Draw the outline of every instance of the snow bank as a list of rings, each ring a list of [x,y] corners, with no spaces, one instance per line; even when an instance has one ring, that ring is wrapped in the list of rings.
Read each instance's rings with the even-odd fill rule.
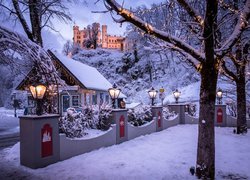
[[[124,179],[134,179],[138,180],[143,179],[197,179],[189,174],[189,168],[195,165],[196,159],[198,125],[179,125],[174,127],[152,134],[139,137],[121,144],[112,146],[74,157],[70,159],[53,164],[47,167],[34,170],[29,169],[19,165],[19,143],[13,147],[0,152],[1,160],[0,165],[5,171],[0,171],[0,177],[15,177],[15,174],[22,175],[27,179],[43,178],[50,179],[93,179],[97,180]],[[245,178],[250,178],[249,164],[250,162],[250,133],[243,135],[239,135],[233,134],[233,128],[215,128],[216,136],[216,179],[228,178],[230,174],[235,177],[240,179]]]

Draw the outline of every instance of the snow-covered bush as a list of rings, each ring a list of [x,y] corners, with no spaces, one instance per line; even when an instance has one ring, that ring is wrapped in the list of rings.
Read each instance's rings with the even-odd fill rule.
[[[189,104],[188,109],[187,111],[189,115],[194,116],[198,115],[197,114],[197,109],[196,104]]]
[[[78,113],[74,108],[68,108],[67,111],[66,115],[64,117],[60,118],[59,123],[59,133],[63,133],[67,135],[66,136],[70,138],[77,137],[81,137],[85,135],[84,129],[87,127],[83,126],[87,124],[83,123],[86,119],[83,115],[82,113]]]
[[[96,124],[97,128],[98,129],[103,130],[107,130],[109,129],[111,124],[112,110],[110,107],[105,107],[107,108],[101,108],[98,115],[98,123]]]
[[[163,111],[162,116],[163,114],[163,119],[166,120],[171,119],[176,116],[176,114],[173,110],[171,113],[168,107],[163,107]]]
[[[95,106],[90,106],[92,107],[87,107],[82,110],[82,112],[78,112],[73,108],[68,108],[67,111],[66,115],[59,120],[59,132],[62,133],[66,134],[66,136],[71,138],[76,137],[78,138],[88,134],[83,131],[86,129],[93,129],[108,130],[111,124],[111,115],[112,109],[108,106],[101,106],[103,107]]]
[[[151,108],[150,106],[140,106],[138,107],[137,107],[133,109],[129,109],[128,112],[128,122],[129,122],[134,126],[140,126],[146,123],[151,121],[153,119],[152,115]]]

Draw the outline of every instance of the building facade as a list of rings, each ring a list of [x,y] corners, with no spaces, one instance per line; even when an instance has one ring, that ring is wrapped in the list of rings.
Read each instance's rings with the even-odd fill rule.
[[[106,49],[115,49],[123,51],[127,49],[124,48],[127,47],[125,37],[114,35],[109,35],[107,32],[107,25],[102,25],[100,30],[100,24],[98,23],[93,23],[91,29],[89,25],[88,27],[81,30],[80,31],[79,26],[73,26],[73,40],[74,44],[78,44],[81,48],[86,48],[85,41],[96,35],[97,41],[97,46]]]

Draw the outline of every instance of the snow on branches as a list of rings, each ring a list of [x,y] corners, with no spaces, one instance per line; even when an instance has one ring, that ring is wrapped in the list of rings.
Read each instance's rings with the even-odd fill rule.
[[[39,81],[40,83],[49,84],[61,84],[63,85],[64,83],[58,75],[50,57],[44,49],[35,43],[19,34],[8,29],[0,25],[0,48],[1,56],[4,56],[8,57],[10,51],[17,53],[20,57],[24,58],[28,58],[32,63],[31,63],[35,69],[36,75],[36,76],[29,77],[31,82],[35,82]]]

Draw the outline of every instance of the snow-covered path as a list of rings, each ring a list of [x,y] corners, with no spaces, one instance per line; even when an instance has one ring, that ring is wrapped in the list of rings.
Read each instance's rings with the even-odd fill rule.
[[[0,179],[12,178],[33,179],[92,179],[96,180],[101,179],[134,179],[138,180],[157,179],[195,179],[195,177],[190,175],[189,168],[195,165],[196,158],[197,136],[197,125],[181,125],[170,128],[163,131],[140,137],[124,143],[101,149],[65,160],[41,169],[33,170],[19,165],[19,143],[12,148],[1,151],[0,156],[1,159],[0,164],[1,169],[0,174]],[[216,128],[216,176],[218,180],[227,177],[250,178],[250,173],[248,167],[250,163],[250,134],[244,135],[235,135],[232,128]]]

